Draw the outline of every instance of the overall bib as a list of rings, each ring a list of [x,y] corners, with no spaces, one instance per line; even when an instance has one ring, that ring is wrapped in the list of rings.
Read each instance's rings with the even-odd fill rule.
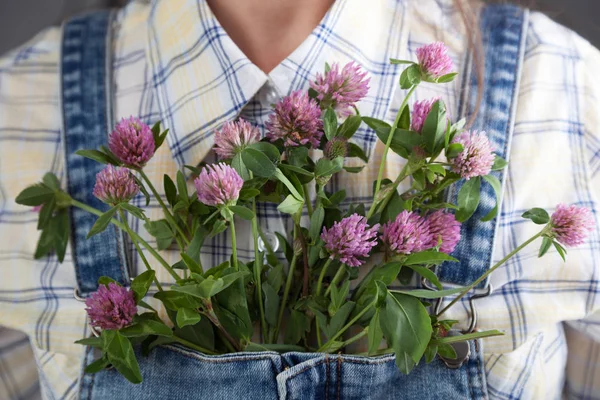
[[[410,375],[403,375],[395,365],[394,356],[368,357],[338,354],[296,353],[279,354],[274,352],[244,353],[210,356],[175,345],[158,346],[146,357],[137,354],[144,382],[135,386],[111,368],[95,374],[82,374],[79,391],[80,399],[405,399],[486,399],[487,393],[481,341],[470,341],[469,353],[464,362],[449,366],[438,358],[429,364],[421,362]],[[93,196],[92,191],[100,164],[75,154],[78,149],[90,149],[105,145],[114,122],[112,111],[112,12],[104,11],[77,17],[64,25],[61,62],[63,127],[68,191],[73,198],[102,210],[108,207]],[[485,130],[499,155],[508,160],[527,25],[528,11],[508,5],[490,5],[481,10],[480,21],[484,47],[485,73],[483,82],[479,82],[470,55],[462,78],[463,92],[459,115],[471,116],[477,105],[477,86],[484,86],[483,97],[473,129]],[[113,226],[90,239],[85,237],[97,218],[81,210],[71,208],[72,251],[76,272],[79,294],[84,297],[95,291],[99,276],[109,276],[126,286],[129,281],[128,256],[124,245],[125,237]],[[479,220],[495,206],[495,195],[492,187],[485,182],[482,186],[481,203],[476,213],[461,229],[462,240],[452,256],[462,261],[449,266],[441,265],[437,272],[443,283],[466,286],[484,273],[491,265],[498,218],[485,222]],[[88,347],[83,367],[93,361],[95,353]],[[447,193],[450,201],[456,201],[459,184]],[[488,282],[484,282],[477,290],[490,292]],[[495,172],[501,183],[505,181],[503,172]]]

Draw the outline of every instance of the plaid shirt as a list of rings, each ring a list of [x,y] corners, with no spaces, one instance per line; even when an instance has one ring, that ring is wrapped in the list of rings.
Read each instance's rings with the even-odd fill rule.
[[[168,144],[160,149],[145,170],[160,188],[162,175],[211,157],[214,129],[241,114],[262,130],[272,102],[280,96],[304,87],[326,63],[356,61],[371,75],[370,93],[359,106],[362,114],[392,120],[405,93],[396,87],[401,67],[388,64],[389,57],[414,59],[417,46],[440,39],[448,45],[458,70],[463,69],[468,40],[459,14],[450,0],[390,1],[338,0],[307,39],[268,75],[251,63],[226,34],[203,0],[172,0],[152,3],[134,2],[119,11],[115,27],[114,68],[116,89],[115,116],[136,115],[149,122],[160,120],[170,129]],[[83,348],[72,342],[88,334],[84,305],[72,298],[76,282],[70,253],[62,265],[53,257],[34,261],[37,214],[14,203],[15,196],[26,186],[37,181],[49,170],[64,178],[64,157],[60,140],[61,120],[59,88],[60,29],[50,29],[0,60],[0,322],[0,374],[0,399],[32,398],[39,391],[48,399],[76,398]],[[496,291],[478,302],[480,329],[500,329],[506,335],[485,340],[485,362],[490,397],[499,399],[600,398],[600,235],[596,230],[582,247],[570,250],[566,265],[554,251],[538,260],[536,246],[528,247],[492,275],[491,282]],[[600,53],[583,39],[538,13],[530,14],[514,135],[494,257],[500,259],[539,229],[519,216],[533,206],[552,209],[558,203],[572,203],[592,208],[597,216],[600,187],[600,86]],[[332,185],[346,189],[349,201],[367,201],[384,146],[367,137],[364,125],[357,135],[372,156],[369,164],[360,175],[342,175]],[[417,100],[441,95],[452,115],[457,115],[460,82],[443,85],[422,84],[416,92]],[[220,263],[231,254],[228,240],[225,234],[204,245],[203,265]],[[274,205],[263,205],[260,211],[264,230],[286,232],[288,221],[277,213]],[[252,257],[252,245],[248,227],[240,226],[238,245],[241,258]],[[386,175],[396,176],[404,162],[394,154],[387,159]],[[467,322],[467,304],[462,302],[446,316]],[[161,217],[157,203],[151,203],[146,212],[153,220]],[[164,251],[166,260],[176,262],[177,251]],[[152,239],[135,220],[131,222],[150,243]],[[169,277],[156,265],[160,281],[169,282]],[[134,258],[135,269],[142,264]]]

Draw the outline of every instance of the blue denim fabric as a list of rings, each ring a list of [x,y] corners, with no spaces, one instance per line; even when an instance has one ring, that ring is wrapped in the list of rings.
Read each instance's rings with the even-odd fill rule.
[[[289,400],[336,399],[482,399],[487,397],[484,368],[481,358],[481,344],[473,342],[471,346],[471,357],[458,369],[449,369],[438,359],[427,365],[422,363],[408,375],[400,373],[392,356],[368,357],[306,353],[288,353],[280,355],[272,352],[250,353],[241,353],[219,356],[209,356],[176,346],[165,346],[154,349],[147,357],[137,355],[144,380],[139,386],[129,383],[115,369],[105,370],[94,375],[84,375],[81,385],[80,398],[85,400],[100,399],[176,399],[241,399],[250,400],[285,399]],[[91,350],[86,357],[88,363],[93,361],[94,355]]]
[[[102,145],[107,145],[108,133],[113,125],[109,98],[110,86],[105,83],[111,81],[110,68],[106,68],[110,61],[111,55],[107,43],[111,38],[109,27],[112,13],[103,11],[76,18],[65,24],[63,33],[61,70],[62,84],[63,130],[67,171],[66,178],[68,191],[73,198],[103,211],[107,211],[109,207],[93,196],[92,192],[95,182],[96,174],[103,168],[101,164],[75,154],[79,149],[95,149]],[[129,276],[123,242],[123,235],[112,224],[103,232],[89,239],[85,238],[96,220],[96,216],[76,208],[71,208],[71,241],[73,260],[75,264],[79,293],[83,297],[97,290],[98,277],[109,276],[123,284],[128,283]]]
[[[137,354],[144,381],[139,385],[132,385],[113,369],[104,370],[96,374],[81,374],[80,395],[82,399],[340,399],[487,399],[487,391],[480,341],[471,341],[469,358],[459,369],[449,369],[439,358],[428,364],[420,363],[409,376],[401,374],[396,367],[393,356],[367,357],[305,353],[241,353],[210,357],[178,346],[159,346],[146,357]],[[106,43],[110,39],[109,14],[97,13],[77,18],[66,24],[63,46],[63,103],[69,191],[74,198],[106,210],[91,194],[98,165],[73,154],[78,148],[94,148],[105,143],[110,117],[110,92],[110,68],[105,69],[105,60],[110,58]],[[522,56],[524,32],[527,14],[517,7],[503,6],[487,6],[482,12],[481,23],[485,47],[486,67],[483,104],[474,127],[485,128],[502,156],[507,158],[514,119],[515,96]],[[73,210],[73,250],[79,285],[83,294],[95,290],[97,278],[105,274],[126,284],[128,276],[121,236],[111,229],[91,240],[84,239],[96,218]],[[460,266],[442,267],[439,272],[445,282],[463,284],[470,283],[489,268],[497,219],[483,224],[477,220],[493,207],[494,197],[490,186],[484,183],[481,205],[471,222],[463,226],[463,241],[454,255],[461,260]],[[465,77],[469,89],[463,103],[465,113],[471,113],[475,108],[477,82],[474,74],[467,70]],[[88,348],[84,366],[95,360],[94,351]],[[448,197],[456,196],[457,187]]]
[[[480,25],[484,47],[485,73],[483,82],[478,82],[477,73],[471,73],[470,79],[463,79],[467,84],[459,115],[471,116],[477,107],[477,88],[482,83],[484,90],[477,117],[471,129],[482,130],[486,132],[497,154],[508,161],[509,152],[514,125],[518,84],[523,57],[527,12],[517,7],[509,5],[489,5],[482,10]],[[470,220],[461,225],[461,240],[452,255],[459,260],[459,265],[455,263],[444,263],[437,269],[437,274],[443,282],[461,285],[471,284],[491,267],[496,233],[499,221],[498,217],[486,222],[480,220],[495,207],[496,199],[494,190],[490,184],[482,180],[481,200],[478,208]],[[457,194],[463,184],[459,183],[452,186],[447,193],[448,201],[456,204]],[[492,172],[504,186],[504,171]],[[484,288],[488,283],[486,279],[477,287]]]

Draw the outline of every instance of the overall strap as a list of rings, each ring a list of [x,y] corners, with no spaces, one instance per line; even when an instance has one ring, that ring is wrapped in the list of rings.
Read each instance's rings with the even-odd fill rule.
[[[477,88],[483,86],[483,97],[472,129],[486,132],[497,154],[508,161],[515,119],[515,115],[528,21],[528,11],[511,5],[488,5],[482,9],[480,16],[480,27],[484,49],[483,54],[485,69],[483,81],[479,82],[474,63],[471,56],[468,64],[466,79],[464,79],[464,95],[459,115],[470,117],[477,108]],[[438,270],[439,277],[444,282],[459,285],[471,284],[492,266],[496,232],[499,224],[499,216],[487,221],[481,221],[496,205],[496,198],[494,189],[486,180],[482,179],[480,204],[471,219],[461,225],[461,241],[452,254],[460,263],[443,263]],[[447,200],[456,204],[458,192],[463,183],[457,183],[447,191]],[[503,190],[506,173],[502,171],[491,172],[500,182]],[[487,280],[480,284],[479,288],[484,288],[488,284]],[[497,209],[502,210],[499,203]]]
[[[95,149],[108,143],[108,133],[113,125],[111,92],[112,84],[111,74],[112,68],[112,23],[113,13],[109,11],[100,11],[74,18],[66,23],[63,28],[61,67],[61,91],[63,122],[63,139],[65,154],[67,189],[73,199],[105,212],[110,208],[92,195],[96,175],[104,166],[74,153],[81,149]],[[98,217],[72,206],[71,211],[72,252],[80,296],[86,296],[97,289],[98,277],[108,276],[123,284],[127,284],[129,276],[123,242],[123,236],[114,225],[110,225],[105,231],[86,240],[88,233]]]

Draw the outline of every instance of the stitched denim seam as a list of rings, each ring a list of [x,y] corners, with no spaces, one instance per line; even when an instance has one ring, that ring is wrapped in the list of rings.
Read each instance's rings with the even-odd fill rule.
[[[343,361],[340,355],[338,353],[337,372],[337,400],[340,400],[341,392],[341,369]]]
[[[184,356],[184,357],[204,362],[218,364],[223,364],[232,362],[245,361],[255,361],[268,360],[272,361],[272,357],[275,353],[268,352],[266,355],[259,355],[259,353],[255,356],[234,356],[229,359],[211,358],[201,355],[203,354],[192,349],[188,350],[184,350],[176,346],[170,345],[161,345],[160,347],[166,348],[170,350],[178,353]]]
[[[325,396],[326,400],[330,399],[329,398],[329,391],[330,371],[330,366],[329,355],[327,354],[325,354],[326,372],[326,379],[325,392]]]

